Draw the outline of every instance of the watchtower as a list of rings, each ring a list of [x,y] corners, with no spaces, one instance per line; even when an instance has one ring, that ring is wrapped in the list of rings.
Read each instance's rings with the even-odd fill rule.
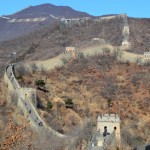
[[[144,52],[144,59],[146,60],[150,60],[150,52]]]
[[[149,63],[150,61],[150,51],[148,52],[144,52],[143,57],[143,63]]]
[[[60,27],[67,27],[68,28],[69,26],[69,29],[72,25],[72,19],[61,18],[60,21]]]
[[[76,52],[75,47],[66,47],[66,49],[65,53],[70,53],[71,54],[73,59],[76,59]]]
[[[15,62],[16,60],[16,55],[17,53],[16,52],[12,52],[12,55],[11,53],[13,61]]]
[[[102,138],[98,139],[98,141],[97,145],[99,146],[103,146],[105,140],[104,140],[107,136],[108,134],[109,136],[108,135],[109,139],[110,142],[111,138],[110,140],[112,134],[115,138],[115,144],[113,141],[113,144],[118,145],[120,145],[120,119],[118,114],[102,114],[104,115],[98,116],[97,125],[97,131],[101,134],[99,135],[103,135],[104,139]],[[113,139],[114,141],[114,138]],[[111,142],[112,144],[112,141]]]

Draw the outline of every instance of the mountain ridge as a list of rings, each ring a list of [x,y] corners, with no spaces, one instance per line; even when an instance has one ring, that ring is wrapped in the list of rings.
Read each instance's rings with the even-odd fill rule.
[[[49,20],[47,20],[36,22],[19,22],[20,20],[27,21],[31,21],[27,19],[20,19],[16,20],[17,22],[6,23],[6,19],[8,22],[9,20],[5,18],[0,19],[1,28],[0,33],[0,39],[6,39],[0,42],[0,57],[1,61],[0,64],[1,68],[5,66],[6,60],[9,61],[11,60],[11,55],[12,51],[17,52],[17,56],[19,61],[24,60],[28,61],[29,60],[42,60],[46,59],[51,58],[63,52],[66,46],[75,46],[79,45],[86,44],[94,38],[99,38],[104,40],[105,42],[114,46],[121,46],[123,38],[122,32],[124,27],[124,22],[121,14],[117,17],[114,13],[114,15],[107,15],[96,18],[91,19],[84,24],[78,25],[78,19],[72,19],[77,22],[77,24],[67,28],[61,28],[59,20],[54,18],[56,16],[52,16],[51,17],[49,13]],[[150,22],[150,19],[139,19],[131,18],[127,17],[128,21],[129,29],[129,42],[131,43],[131,47],[130,52],[141,54],[144,52],[150,51],[150,30],[149,26]],[[49,22],[51,18],[51,20],[53,23]],[[82,17],[81,21],[84,21]],[[15,33],[21,33],[18,35]],[[9,41],[7,38],[9,35]]]
[[[26,8],[11,15],[6,15],[0,16],[0,28],[1,26],[0,33],[0,41],[5,41],[18,37],[36,30],[41,28],[42,27],[49,25],[54,22],[60,18],[76,18],[89,17],[93,17],[87,13],[83,12],[80,12],[75,10],[70,7],[66,6],[57,6],[50,4],[41,4],[43,5],[31,6]]]
[[[14,15],[7,15],[9,16],[18,17],[22,17],[23,15],[27,15],[36,14],[34,15],[38,14],[36,15],[41,14],[39,15],[44,14],[50,14],[48,13],[55,15],[59,15],[57,16],[64,17],[71,17],[72,19],[73,15],[75,17],[79,17],[92,16],[85,12],[77,11],[68,6],[58,6],[51,4],[43,4],[35,6],[30,6],[18,12],[13,14]],[[65,16],[61,16],[60,15],[62,15],[65,14]]]

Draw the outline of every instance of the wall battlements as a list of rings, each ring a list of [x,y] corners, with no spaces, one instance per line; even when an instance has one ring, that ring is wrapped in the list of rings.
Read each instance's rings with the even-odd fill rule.
[[[103,114],[100,116],[98,116],[98,120],[96,121],[101,122],[116,122],[120,123],[120,119],[118,115],[116,114]]]

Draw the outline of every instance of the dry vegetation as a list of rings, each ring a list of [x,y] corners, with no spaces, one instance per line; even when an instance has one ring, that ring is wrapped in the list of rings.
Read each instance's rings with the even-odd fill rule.
[[[6,150],[11,149],[9,150],[18,149],[27,149],[31,147],[33,147],[32,142],[34,139],[34,133],[32,132],[28,122],[26,121],[22,115],[20,115],[20,112],[16,111],[16,108],[12,102],[13,101],[6,101],[6,97],[3,96],[2,90],[0,87],[0,150]],[[1,85],[3,85],[1,81],[0,84]]]
[[[11,97],[11,99],[6,100],[3,96],[1,88],[0,89],[0,150],[34,150],[38,149],[47,150],[63,150],[65,146],[66,143],[62,140],[50,134],[50,135],[44,132],[40,134],[40,135],[31,128],[30,123],[27,118],[23,115],[23,112],[16,107],[16,103],[12,103],[12,101],[14,98],[15,97]],[[1,81],[0,84],[2,84]],[[49,145],[50,142],[50,147]]]
[[[150,135],[150,114],[149,116],[150,108],[150,89],[149,91],[150,85],[149,79],[150,77],[150,71],[148,66],[138,66],[134,64],[128,62],[124,63],[117,62],[115,58],[108,55],[102,56],[95,56],[91,58],[85,58],[81,60],[72,61],[68,62],[65,66],[61,68],[57,68],[53,71],[48,73],[43,72],[25,76],[23,76],[23,80],[19,81],[26,86],[35,87],[35,81],[41,79],[47,80],[46,83],[46,88],[50,91],[46,93],[42,91],[38,90],[37,95],[38,93],[39,110],[41,114],[47,123],[56,130],[63,133],[68,134],[77,127],[81,127],[84,123],[87,117],[88,118],[95,122],[92,126],[96,126],[96,120],[97,116],[103,113],[107,112],[120,113],[122,122],[121,126],[123,138],[123,142],[133,147],[143,143],[150,142],[149,133]],[[74,105],[75,106],[71,109],[66,108],[64,103],[67,98],[72,99]],[[49,101],[53,104],[53,108],[47,112],[47,102]]]
[[[130,35],[129,41],[130,40],[131,42],[133,47],[131,51],[131,52],[141,54],[146,51],[150,51],[150,25],[149,27],[150,23],[150,19],[149,18],[145,19],[137,18],[138,19],[133,18],[129,18]]]

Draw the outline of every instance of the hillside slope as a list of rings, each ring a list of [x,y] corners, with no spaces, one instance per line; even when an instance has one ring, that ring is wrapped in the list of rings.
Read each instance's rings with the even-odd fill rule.
[[[25,36],[20,37],[9,41],[1,42],[0,45],[0,64],[3,69],[5,65],[11,61],[12,61],[11,54],[13,51],[17,52],[17,57],[18,61],[29,60],[41,60],[50,58],[55,56],[65,51],[65,46],[74,46],[80,49],[83,44],[87,46],[91,39],[97,37],[106,41],[104,42],[111,44],[115,46],[120,46],[123,38],[122,34],[123,24],[123,18],[114,18],[116,19],[104,20],[98,22],[90,21],[86,24],[79,26],[74,25],[74,26],[67,28],[60,28],[59,22],[56,22],[50,25],[51,26],[44,27],[40,29]],[[141,54],[145,51],[150,51],[149,45],[150,43],[150,31],[149,29],[150,19],[144,19],[128,18],[130,30],[129,40],[132,46],[130,52]]]
[[[135,19],[137,18],[129,18],[130,35],[130,40],[133,46],[132,51],[132,52],[136,53],[140,53],[141,54],[145,51],[150,51],[150,19],[139,18]]]
[[[0,43],[0,54],[1,52],[0,59],[2,60],[3,66],[7,59],[7,61],[11,61],[11,54],[13,51],[17,52],[17,57],[18,61],[26,60],[24,61],[33,60],[41,60],[50,58],[55,56],[65,51],[65,47],[68,46],[73,46],[80,47],[80,45],[87,45],[89,41],[90,42],[92,38],[98,37],[113,45],[121,45],[122,39],[122,34],[123,22],[122,18],[116,18],[118,19],[104,21],[96,23],[92,22],[89,22],[88,25],[78,26],[73,26],[69,28],[60,28],[59,22],[48,27],[46,27],[31,34],[12,40]]]

